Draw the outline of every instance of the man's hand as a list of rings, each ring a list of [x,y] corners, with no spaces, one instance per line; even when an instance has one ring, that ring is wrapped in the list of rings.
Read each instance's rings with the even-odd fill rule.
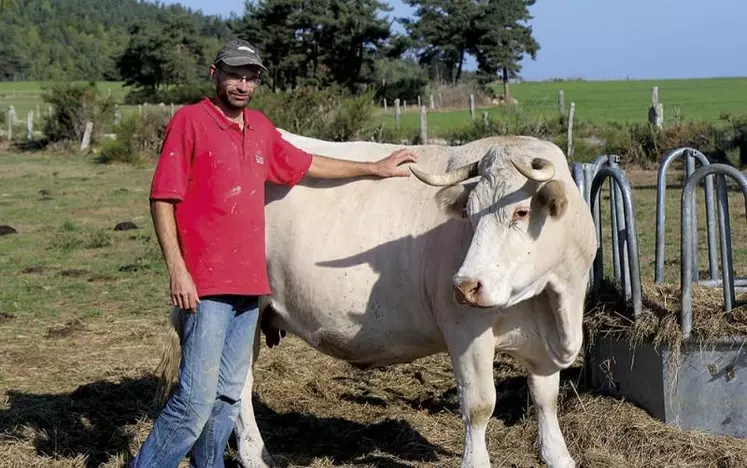
[[[172,304],[184,310],[190,310],[195,314],[197,311],[197,306],[199,299],[196,288],[191,276],[186,268],[180,268],[170,274],[171,300]]]
[[[407,162],[415,162],[417,159],[417,154],[407,149],[401,149],[392,153],[385,158],[375,163],[374,168],[375,173],[380,177],[409,177],[410,173],[409,169],[406,167],[400,167],[401,164]]]

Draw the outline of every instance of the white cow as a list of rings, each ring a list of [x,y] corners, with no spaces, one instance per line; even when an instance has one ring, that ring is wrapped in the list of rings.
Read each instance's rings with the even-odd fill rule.
[[[263,325],[293,333],[321,352],[363,367],[404,363],[445,350],[451,357],[465,427],[462,467],[490,467],[485,435],[496,401],[492,362],[496,351],[506,352],[527,366],[530,393],[537,410],[541,459],[551,467],[575,467],[559,427],[556,405],[559,388],[559,371],[573,364],[582,344],[582,318],[588,275],[596,250],[595,230],[590,212],[572,179],[565,156],[555,144],[529,137],[490,137],[457,147],[435,146],[411,146],[419,155],[418,164],[410,168],[418,177],[335,181],[310,179],[293,188],[268,185],[266,211],[268,268],[274,294],[263,302]],[[268,466],[270,459],[255,421],[252,403],[253,376],[251,370],[245,384],[236,430],[241,460],[246,467]],[[282,132],[286,139],[307,151],[354,160],[378,160],[399,146],[364,142],[332,143]],[[175,380],[179,363],[178,320],[160,368],[166,382]]]

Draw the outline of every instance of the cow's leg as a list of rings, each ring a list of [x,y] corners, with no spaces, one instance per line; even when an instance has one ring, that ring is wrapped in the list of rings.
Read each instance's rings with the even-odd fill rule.
[[[245,468],[263,468],[272,466],[272,460],[263,440],[257,425],[252,401],[253,391],[253,378],[254,364],[259,354],[260,344],[260,327],[257,327],[250,367],[242,390],[240,411],[235,424],[235,430],[241,465]]]
[[[565,441],[560,429],[557,414],[557,401],[559,390],[559,371],[546,375],[540,375],[530,372],[528,380],[531,397],[535,405],[538,422],[538,427],[541,459],[551,468],[572,468],[576,466],[567,449]]]
[[[465,427],[465,442],[461,468],[490,468],[490,459],[485,441],[487,424],[493,413],[496,401],[496,394],[493,376],[494,338],[491,326],[492,320],[477,320],[473,322],[456,322],[445,328],[446,339],[454,370],[460,401],[460,406]]]

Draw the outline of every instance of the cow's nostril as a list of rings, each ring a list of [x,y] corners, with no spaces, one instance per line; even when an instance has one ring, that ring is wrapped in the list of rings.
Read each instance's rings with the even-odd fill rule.
[[[463,303],[474,304],[476,303],[482,286],[479,281],[471,278],[467,278],[460,281],[455,284],[456,293],[458,302]]]

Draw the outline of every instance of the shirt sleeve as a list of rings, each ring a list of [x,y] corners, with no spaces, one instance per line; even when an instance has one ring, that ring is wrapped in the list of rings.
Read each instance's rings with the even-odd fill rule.
[[[151,200],[170,200],[183,201],[191,168],[194,143],[189,130],[188,120],[178,111],[176,112],[167,126],[153,177],[149,196]]]
[[[272,147],[269,165],[267,175],[267,179],[272,182],[285,185],[292,186],[296,185],[306,174],[311,166],[312,158],[312,154],[298,148],[285,140],[277,129],[271,125],[272,139]]]

